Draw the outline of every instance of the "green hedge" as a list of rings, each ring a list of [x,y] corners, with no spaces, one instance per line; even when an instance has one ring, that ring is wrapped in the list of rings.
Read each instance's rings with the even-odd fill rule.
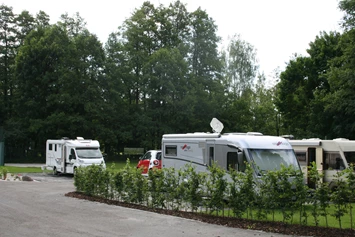
[[[147,176],[141,175],[142,170],[132,167],[128,158],[125,168],[119,170],[115,169],[105,169],[101,166],[91,166],[84,168],[78,168],[74,177],[74,184],[77,192],[82,192],[88,195],[95,196],[131,203],[141,204],[154,208],[160,208],[172,210],[182,210],[194,212],[203,212],[217,215],[243,217],[261,220],[266,220],[268,215],[273,221],[276,213],[281,213],[281,219],[283,223],[295,223],[294,218],[298,218],[297,223],[318,226],[321,217],[325,218],[327,227],[329,216],[337,220],[339,228],[342,228],[342,219],[350,220],[349,227],[353,229],[352,204],[355,199],[355,178],[353,166],[338,173],[338,177],[346,177],[346,179],[338,179],[338,189],[330,190],[327,184],[321,182],[322,174],[318,172],[314,163],[309,169],[310,180],[316,184],[317,189],[310,189],[305,185],[302,172],[283,166],[281,170],[267,172],[258,179],[254,179],[252,166],[248,165],[244,173],[233,170],[227,172],[216,165],[212,165],[206,173],[197,172],[191,164],[179,170],[169,169],[152,170]]]

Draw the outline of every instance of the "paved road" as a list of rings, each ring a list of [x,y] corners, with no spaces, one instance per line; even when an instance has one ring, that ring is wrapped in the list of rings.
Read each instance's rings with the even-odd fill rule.
[[[143,236],[166,237],[194,236],[209,237],[252,237],[259,236],[263,237],[270,236],[287,236],[257,231],[231,228],[221,226],[202,223],[197,221],[121,207],[87,201],[73,198],[65,197],[64,194],[74,190],[73,178],[69,176],[54,176],[46,174],[29,174],[35,181],[31,182],[21,181],[0,181],[0,237],[24,236],[29,237],[57,237],[62,236],[69,237],[86,237],[90,236],[115,237],[125,236],[136,237]]]

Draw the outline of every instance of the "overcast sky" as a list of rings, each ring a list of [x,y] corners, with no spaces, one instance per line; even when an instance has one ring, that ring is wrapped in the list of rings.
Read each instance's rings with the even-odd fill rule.
[[[273,72],[275,68],[285,69],[285,63],[296,53],[304,56],[309,45],[321,31],[341,31],[339,24],[343,14],[338,9],[338,0],[213,0],[182,0],[190,13],[200,7],[213,19],[218,27],[218,34],[226,43],[229,36],[240,34],[242,39],[253,45],[256,50],[261,70],[269,77],[275,74]],[[102,0],[98,1],[68,0],[55,1],[51,0],[2,0],[2,4],[12,7],[15,14],[19,14],[24,9],[34,15],[41,10],[49,15],[52,23],[58,22],[61,14],[67,13],[72,17],[77,11],[85,20],[90,32],[97,35],[104,44],[109,34],[115,31],[125,19],[130,17],[135,9],[141,6],[144,0]],[[150,0],[156,7],[160,4],[167,6],[174,0]]]

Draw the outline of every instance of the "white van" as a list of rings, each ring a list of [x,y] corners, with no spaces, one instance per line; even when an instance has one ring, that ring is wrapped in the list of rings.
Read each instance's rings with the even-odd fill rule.
[[[106,165],[102,154],[100,150],[100,143],[96,140],[85,139],[82,137],[78,137],[74,139],[63,138],[59,140],[47,140],[46,145],[46,165],[41,169],[46,170],[51,170],[55,174],[61,173],[66,174],[74,174],[76,168],[80,166],[80,167],[84,167],[92,165],[101,165],[106,169]]]

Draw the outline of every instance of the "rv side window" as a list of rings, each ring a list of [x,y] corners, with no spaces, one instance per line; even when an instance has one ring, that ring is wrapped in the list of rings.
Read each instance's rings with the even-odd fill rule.
[[[174,146],[168,145],[166,146],[165,147],[165,155],[170,156],[177,156],[177,146]]]
[[[337,152],[324,152],[325,162],[325,169],[333,169],[340,170],[345,169],[345,166],[342,159],[339,157],[341,157],[339,153]]]
[[[55,144],[55,151],[57,151],[57,144]]]
[[[237,167],[238,161],[238,153],[236,152],[228,152],[227,155],[227,170],[233,169],[238,170],[238,165]]]
[[[300,164],[302,164],[306,165],[306,152],[299,152],[295,151],[295,153],[296,157]]]
[[[246,160],[244,154],[241,160],[239,162],[238,156],[238,152],[228,152],[227,155],[227,170],[230,170],[231,168],[241,172],[245,172],[246,168]]]
[[[209,150],[209,166],[212,166],[212,162],[214,162],[214,147],[210,147]]]
[[[49,144],[48,150],[50,150],[51,152],[52,148],[52,144]]]
[[[351,165],[349,164],[354,164],[355,166],[355,152],[344,152],[344,154],[348,164]]]

